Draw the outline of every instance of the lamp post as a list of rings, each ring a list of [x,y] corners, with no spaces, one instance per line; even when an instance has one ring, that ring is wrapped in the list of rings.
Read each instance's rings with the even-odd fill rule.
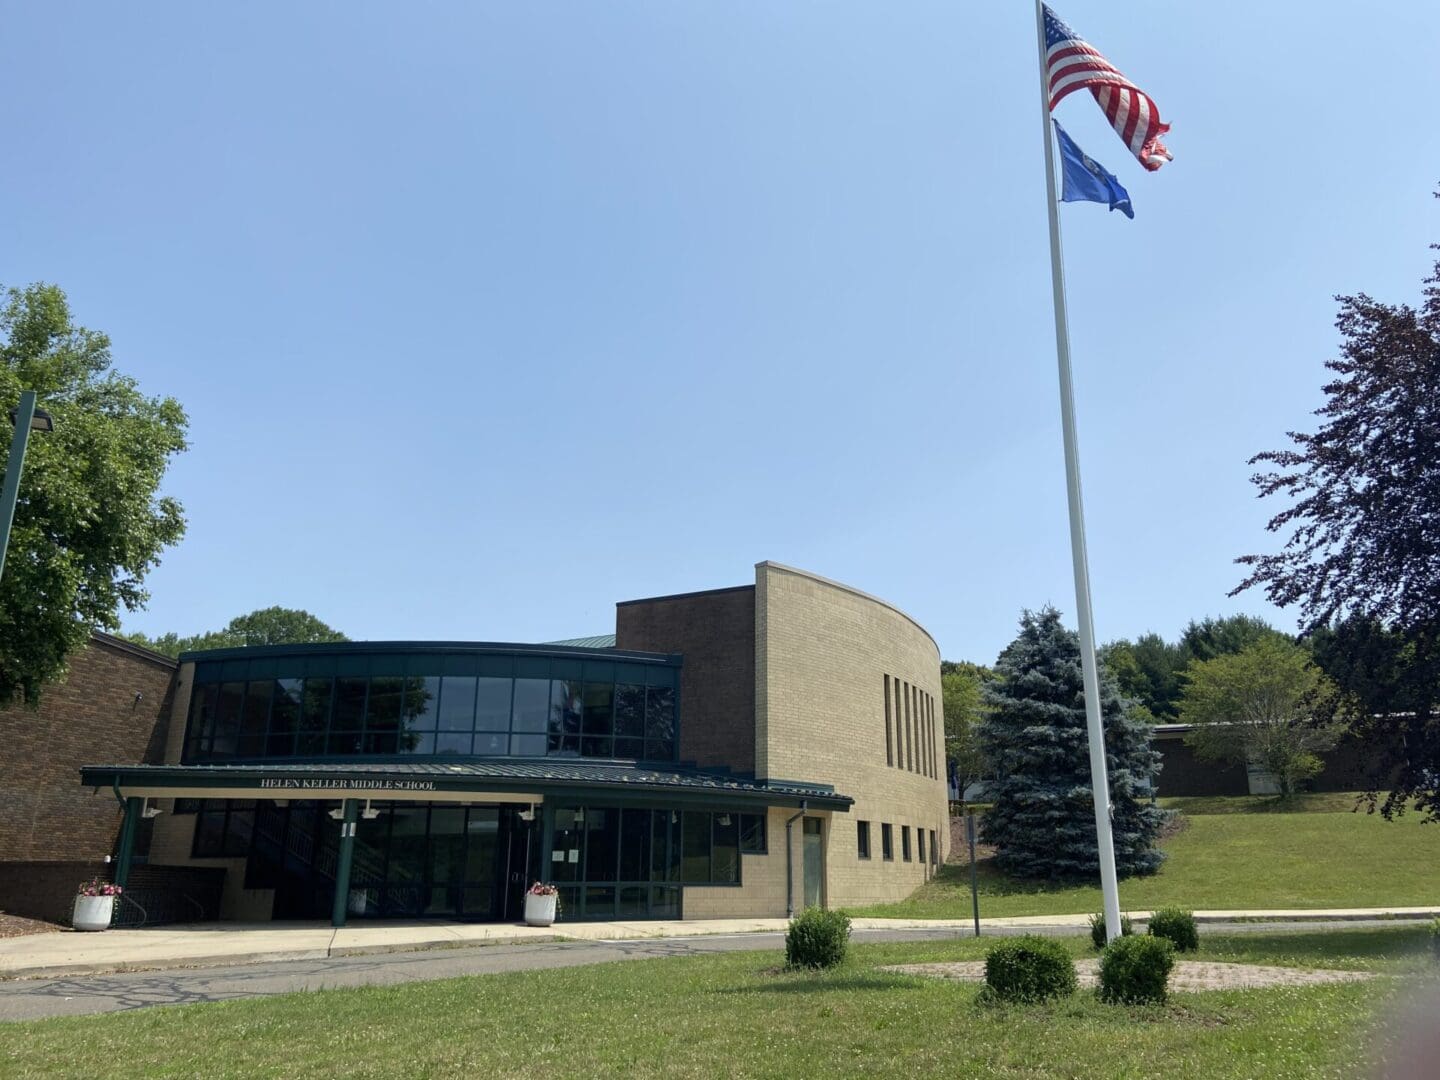
[[[19,407],[9,410],[9,417],[16,430],[10,449],[4,479],[3,489],[0,489],[0,577],[3,577],[5,559],[18,496],[19,484],[31,430],[50,432],[54,426],[50,413],[36,407],[36,393],[27,389],[21,393]]]

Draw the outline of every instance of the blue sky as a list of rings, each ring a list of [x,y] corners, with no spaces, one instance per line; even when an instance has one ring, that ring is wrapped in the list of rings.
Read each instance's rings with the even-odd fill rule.
[[[802,566],[890,599],[931,628],[947,657],[992,661],[1026,605],[1073,609],[1050,307],[1033,15],[1029,4],[875,3],[344,4],[31,4],[12,8],[0,44],[7,163],[0,171],[0,282],[54,281],[68,290],[78,321],[112,335],[116,367],[188,408],[192,442],[165,485],[187,507],[189,534],[152,576],[149,610],[126,617],[128,630],[198,632],[270,603],[307,608],[357,638],[549,639],[610,630],[615,600],[748,582],[762,558]],[[1419,3],[1072,3],[1056,10],[1160,103],[1176,161],[1150,176],[1131,159],[1086,94],[1072,95],[1057,111],[1072,136],[1130,188],[1136,221],[1087,203],[1063,208],[1096,621],[1101,639],[1156,630],[1173,637],[1190,617],[1246,610],[1294,626],[1255,595],[1229,600],[1237,555],[1271,547],[1245,459],[1309,423],[1335,343],[1333,293],[1354,291],[1414,301],[1440,231],[1440,145],[1432,136],[1440,7]]]

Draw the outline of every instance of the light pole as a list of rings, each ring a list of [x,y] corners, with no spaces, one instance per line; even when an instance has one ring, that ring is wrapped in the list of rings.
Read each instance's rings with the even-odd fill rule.
[[[31,430],[53,431],[54,423],[49,413],[36,407],[36,393],[27,389],[21,393],[19,407],[9,410],[9,417],[16,430],[10,449],[4,479],[3,489],[0,489],[0,577],[3,577],[5,559],[18,496],[19,484]]]

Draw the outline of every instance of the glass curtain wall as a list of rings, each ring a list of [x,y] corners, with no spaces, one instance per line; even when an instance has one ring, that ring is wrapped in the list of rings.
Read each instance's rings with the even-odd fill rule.
[[[740,885],[740,853],[762,854],[766,849],[766,816],[731,812],[588,806],[554,808],[551,863],[540,872],[560,889],[561,917],[573,919],[598,919],[628,917],[680,918],[681,884]]]
[[[287,758],[479,756],[572,757],[673,762],[678,747],[678,668],[666,665],[525,655],[341,655],[198,662],[184,753],[185,763]]]

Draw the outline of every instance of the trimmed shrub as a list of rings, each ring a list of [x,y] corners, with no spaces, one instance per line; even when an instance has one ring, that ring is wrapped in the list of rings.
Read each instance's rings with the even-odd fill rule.
[[[986,958],[986,983],[990,990],[1002,1001],[1030,1003],[1073,994],[1078,985],[1073,961],[1064,947],[1057,941],[1032,935],[1002,940],[990,949]]]
[[[1153,911],[1148,922],[1148,932],[1151,936],[1169,940],[1178,952],[1194,951],[1198,949],[1198,929],[1193,913],[1174,907],[1169,907]]]
[[[1164,937],[1133,936],[1118,939],[1107,946],[1101,955],[1099,970],[1099,995],[1102,1001],[1126,1004],[1164,1003],[1168,977],[1174,965],[1174,945]]]
[[[1092,944],[1096,950],[1103,950],[1106,944],[1106,931],[1104,913],[1097,913],[1090,916],[1089,925]],[[1128,915],[1121,913],[1121,937],[1133,934],[1132,919]]]
[[[827,968],[837,965],[844,959],[850,933],[850,919],[844,912],[810,907],[792,920],[786,934],[786,965],[792,968]]]

